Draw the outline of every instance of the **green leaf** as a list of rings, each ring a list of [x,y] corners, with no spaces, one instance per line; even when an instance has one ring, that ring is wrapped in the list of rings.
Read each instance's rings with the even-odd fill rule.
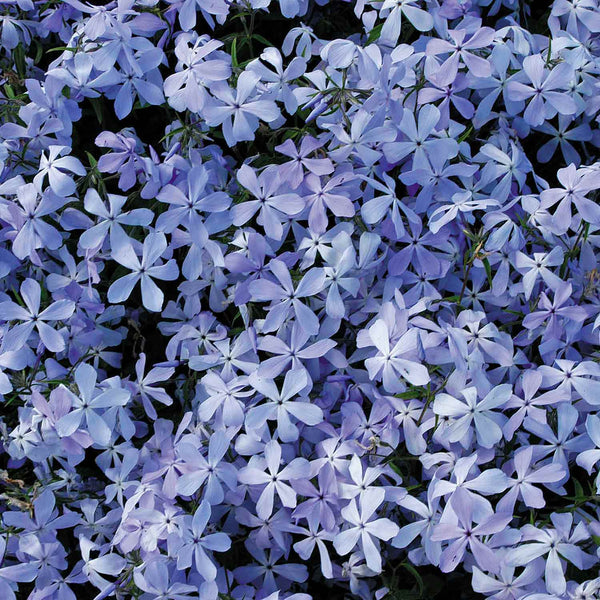
[[[458,142],[460,143],[467,139],[474,130],[473,126],[470,126],[466,131],[462,133],[460,137],[458,138]]]
[[[388,464],[393,471],[397,474],[402,477],[404,477],[404,475],[398,465],[397,465],[392,461],[391,460]]]
[[[238,64],[237,53],[237,37],[234,37],[232,41],[231,48],[231,52],[230,52],[232,60],[232,66],[235,68],[239,66]]]
[[[18,74],[21,79],[24,79],[26,76],[26,70],[25,53],[24,48],[22,43],[19,43],[16,48],[13,49],[12,53],[12,57]]]
[[[394,393],[394,397],[402,399],[408,399],[408,400],[427,396],[427,392],[424,388],[411,387],[409,390],[395,394]]]
[[[257,34],[252,34],[252,36],[251,37],[257,40],[263,44],[268,47],[274,47],[272,43],[271,43],[265,38],[261,35]]]
[[[405,589],[398,589],[392,591],[392,597],[395,600],[418,600],[422,595],[418,592],[413,590]]]
[[[468,229],[463,229],[463,232],[466,236],[467,237],[474,242],[478,241],[477,240],[477,235],[473,232]]]
[[[442,579],[428,574],[424,582],[425,586],[425,597],[433,598],[434,597],[441,593],[444,587],[444,583]]]
[[[89,152],[87,151],[85,152],[88,159],[90,165],[93,169],[97,166],[97,162],[93,155]]]
[[[38,64],[40,61],[43,55],[43,49],[44,51],[42,44],[37,40],[35,40],[36,52],[36,54],[34,60],[34,64]]]
[[[491,266],[487,257],[482,260],[485,270],[487,277],[488,283],[490,287],[491,288],[493,284],[492,279],[492,273]]]
[[[291,129],[287,129],[282,137],[283,142],[284,141],[288,139],[293,139],[297,138],[300,133],[300,130]]]
[[[383,23],[381,23],[373,28],[370,32],[368,37],[367,44],[373,43],[379,39],[380,38],[383,25]]]
[[[575,495],[576,499],[585,499],[586,495],[583,488],[581,484],[577,479],[573,478],[575,491]]]
[[[102,125],[104,120],[103,117],[103,107],[101,102],[99,98],[89,98],[97,118],[100,125]]]
[[[407,562],[402,562],[401,565],[403,567],[413,576],[416,582],[419,589],[419,593],[418,596],[421,597],[425,589],[423,580],[421,576],[415,568],[414,566]]]
[[[60,52],[69,51],[75,53],[77,52],[77,48],[73,47],[69,47],[61,46],[63,47],[58,47],[52,48],[47,50],[47,52]]]

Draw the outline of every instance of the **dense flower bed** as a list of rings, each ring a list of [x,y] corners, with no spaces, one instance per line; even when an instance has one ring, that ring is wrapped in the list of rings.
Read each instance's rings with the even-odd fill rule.
[[[600,323],[600,161],[600,11],[597,0],[355,0],[120,0],[98,5],[74,0],[1,0],[0,5],[0,599],[287,600],[485,597],[497,600],[595,599],[599,597]]]

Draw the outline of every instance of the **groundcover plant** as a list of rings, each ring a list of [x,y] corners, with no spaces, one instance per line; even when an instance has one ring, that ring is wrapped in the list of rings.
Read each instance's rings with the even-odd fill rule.
[[[600,9],[596,0],[120,0],[102,4],[77,0],[0,0],[0,600],[267,600],[487,598],[498,600],[593,600],[600,596],[600,351],[600,160]]]

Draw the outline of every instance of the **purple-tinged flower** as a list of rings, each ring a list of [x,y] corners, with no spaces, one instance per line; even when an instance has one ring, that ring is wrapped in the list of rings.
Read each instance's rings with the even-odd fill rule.
[[[596,32],[600,31],[600,16],[597,11],[597,6],[593,0],[556,0],[552,3],[552,7],[550,19],[563,17],[567,16],[567,31],[575,36],[581,35],[581,28],[584,27],[591,32]]]
[[[595,465],[600,459],[600,417],[596,414],[589,414],[586,419],[586,432],[595,447],[584,451],[577,455],[576,459],[576,463],[587,471],[589,475],[592,475]],[[597,487],[600,487],[600,480],[597,480]]]
[[[309,172],[317,176],[322,176],[331,174],[334,170],[334,165],[329,157],[312,158],[308,157],[323,146],[323,142],[311,136],[306,135],[302,139],[298,150],[291,139],[286,140],[280,145],[275,147],[274,150],[293,159],[279,167],[279,173],[282,180],[288,182],[293,189],[298,188],[304,179],[305,169]]]
[[[502,493],[508,486],[508,477],[502,470],[495,468],[488,468],[477,474],[475,467],[479,457],[476,453],[469,456],[463,456],[457,459],[453,454],[448,455],[452,462],[451,482],[443,478],[450,474],[445,472],[445,467],[437,467],[431,486],[432,490],[430,494],[432,500],[452,494],[459,488],[465,491],[470,497],[474,505],[474,514],[478,517],[487,515],[492,509],[490,502],[482,496],[488,496]],[[423,461],[426,466],[430,461]]]
[[[242,525],[252,529],[248,537],[248,544],[256,545],[260,549],[276,548],[284,551],[290,546],[291,540],[290,532],[295,531],[295,525],[291,523],[290,516],[290,509],[282,507],[274,514],[265,519],[260,518],[252,513],[244,507],[238,507],[235,512],[235,520]],[[298,480],[294,485],[300,481],[304,480]]]
[[[406,510],[414,513],[422,518],[416,520],[412,520],[406,525],[400,528],[398,532],[391,542],[392,546],[399,548],[406,548],[420,535],[425,555],[432,564],[438,565],[442,549],[441,542],[432,540],[431,534],[439,521],[439,498],[432,498],[433,486],[429,485],[427,493],[426,503],[408,494],[399,500],[398,504]]]
[[[308,0],[278,0],[278,1],[282,15],[287,18],[292,18],[306,13],[308,6]],[[262,2],[265,0],[254,0],[254,2]]]
[[[397,240],[406,245],[389,259],[388,270],[392,276],[401,275],[407,268],[409,264],[413,264],[416,270],[421,273],[430,273],[437,276],[445,270],[440,255],[433,250],[442,246],[443,234],[435,235],[427,229],[424,229],[421,219],[409,220],[409,226]]]
[[[253,391],[248,388],[248,377],[235,377],[226,381],[214,371],[210,370],[202,379],[201,383],[204,393],[199,395],[201,402],[198,408],[198,416],[204,421],[210,421],[217,413],[217,418],[222,420],[225,427],[240,427],[244,421],[244,398],[253,395]]]
[[[339,510],[339,499],[337,479],[333,469],[326,464],[319,468],[317,478],[317,483],[318,487],[316,487],[307,479],[301,479],[294,482],[294,489],[302,496],[307,499],[298,505],[291,515],[295,518],[304,518],[308,519],[311,515],[318,516],[318,521],[325,530],[332,531],[336,528],[336,516]]]
[[[130,488],[138,486],[135,478],[127,479],[133,470],[138,465],[139,457],[139,453],[134,447],[125,452],[121,464],[117,467],[106,469],[105,473],[107,478],[113,482],[105,487],[105,493],[106,501],[110,503],[115,497],[122,508],[124,500],[124,495]]]
[[[563,401],[568,400],[570,396],[567,392],[559,389],[536,395],[542,384],[542,374],[540,370],[526,370],[522,376],[521,386],[522,390],[522,398],[516,393],[511,396],[510,400],[506,403],[505,408],[510,409],[517,408],[517,410],[509,419],[503,428],[504,437],[508,440],[512,439],[515,433],[520,427],[527,416],[542,423],[545,423],[547,413],[544,407],[550,405]]]
[[[451,442],[459,442],[466,448],[470,445],[473,431],[472,424],[474,424],[478,444],[485,448],[491,448],[502,439],[502,431],[501,426],[506,419],[498,412],[492,412],[496,409],[504,406],[512,396],[512,387],[508,384],[502,384],[495,387],[478,403],[478,395],[476,387],[468,387],[461,392],[465,402],[461,401],[446,393],[437,394],[433,406],[435,414],[446,417],[451,417],[452,421],[448,425],[443,435]]]
[[[262,225],[265,232],[269,238],[279,241],[283,235],[282,219],[286,220],[282,215],[293,216],[299,214],[305,207],[305,201],[296,193],[280,193],[285,182],[281,180],[278,169],[272,165],[257,176],[254,170],[248,165],[244,164],[237,172],[237,179],[252,195],[255,199],[235,204],[232,210],[233,224],[237,226],[245,225],[258,211],[257,222]]]
[[[480,151],[486,164],[481,173],[481,180],[486,181],[498,180],[495,186],[491,189],[490,196],[502,204],[510,197],[515,180],[519,190],[523,189],[527,175],[533,169],[523,150],[511,141],[509,149],[504,150],[492,144],[485,144]]]
[[[256,73],[260,79],[259,88],[265,90],[273,99],[283,103],[286,110],[290,115],[294,115],[298,107],[298,101],[293,92],[293,83],[301,77],[306,70],[306,60],[299,57],[294,57],[285,69],[283,63],[283,58],[278,49],[274,47],[268,47],[262,53],[259,59],[252,60],[247,66],[247,70]],[[261,60],[273,67],[274,71],[268,68]]]
[[[147,208],[137,208],[122,212],[128,197],[114,194],[108,194],[108,209],[96,190],[91,188],[86,191],[84,202],[84,209],[89,213],[99,217],[99,221],[92,227],[83,232],[79,239],[80,246],[85,249],[92,249],[100,247],[109,233],[112,248],[126,235],[123,226],[148,226],[152,221],[155,215]]]
[[[31,102],[30,107],[47,119],[58,119],[62,126],[61,131],[61,139],[67,139],[72,133],[72,124],[81,117],[81,109],[74,100],[68,98],[63,92],[64,84],[54,77],[46,77],[43,82],[33,78],[26,79],[25,84]]]
[[[380,125],[378,116],[374,116],[364,110],[360,109],[353,115],[349,133],[343,124],[332,124],[327,127],[335,136],[337,141],[331,143],[329,154],[338,164],[348,160],[350,156],[355,156],[365,166],[372,166],[381,158],[382,153],[378,148],[381,144],[393,142],[396,138],[396,129],[388,124]]]
[[[552,452],[552,462],[561,465],[564,472],[564,476],[559,483],[567,482],[569,471],[569,455],[576,454],[587,448],[586,435],[576,436],[572,435],[579,419],[579,414],[576,408],[569,403],[563,402],[556,407],[556,434],[549,424],[539,422],[531,418],[527,417],[524,422],[525,429],[547,444],[536,444],[535,446],[538,456],[545,457]]]
[[[65,299],[54,302],[45,309],[40,312],[41,294],[41,286],[36,280],[28,278],[21,285],[20,291],[25,307],[8,300],[0,303],[0,318],[6,321],[22,321],[11,328],[4,338],[3,344],[7,350],[16,351],[22,348],[27,342],[34,329],[38,331],[42,343],[50,352],[62,352],[66,345],[63,336],[47,322],[65,321],[71,317],[75,309],[75,303],[70,300]]]
[[[361,215],[365,223],[372,225],[377,223],[389,214],[395,231],[397,238],[401,238],[405,232],[405,228],[402,218],[401,211],[405,215],[410,222],[414,223],[418,222],[418,218],[414,211],[407,204],[407,202],[399,199],[396,194],[396,181],[384,172],[380,175],[385,183],[385,185],[373,178],[361,176],[369,187],[383,194],[366,201],[361,207]],[[429,157],[433,160],[440,155],[436,154]]]
[[[426,444],[423,433],[422,421],[427,411],[422,402],[416,399],[412,399],[407,401],[394,397],[386,397],[388,401],[398,413],[394,420],[402,429],[405,444],[409,453],[415,456],[422,455],[426,449]]]
[[[211,557],[210,551],[227,552],[231,546],[231,541],[225,532],[206,533],[208,523],[211,516],[211,507],[208,501],[203,500],[192,517],[187,516],[183,529],[183,537],[173,534],[169,538],[169,544],[177,557],[177,566],[179,570],[189,568],[194,563],[196,569],[205,581],[213,581],[217,575],[217,569]]]
[[[282,45],[282,53],[286,56],[291,55],[294,50],[294,46],[296,46],[295,54],[306,59],[310,58],[313,42],[318,44],[317,39],[311,27],[302,23],[301,26],[291,28],[284,38]]]
[[[498,115],[491,110],[501,95],[505,106],[510,114],[517,114],[521,111],[525,103],[511,100],[508,93],[506,84],[509,79],[509,68],[515,60],[512,49],[506,44],[497,44],[493,46],[489,57],[493,72],[489,77],[473,79],[471,86],[482,96],[482,100],[478,102],[473,121],[474,125],[479,128]]]
[[[410,358],[416,355],[418,344],[418,330],[410,329],[401,335],[392,347],[390,343],[391,332],[385,320],[379,319],[368,328],[368,336],[372,345],[376,347],[378,351],[377,356],[366,358],[365,363],[372,381],[382,379],[384,388],[392,393],[404,390],[404,385],[399,378],[403,378],[414,386],[424,386],[431,380],[426,366]],[[359,342],[359,347],[367,345],[366,340]]]
[[[600,404],[600,381],[592,378],[600,378],[600,366],[597,362],[583,360],[578,363],[574,361],[565,359],[557,359],[554,366],[544,365],[540,366],[539,370],[543,377],[543,387],[549,387],[556,386],[555,391],[564,393],[568,399],[571,397],[573,390],[591,405],[596,406]]]
[[[455,193],[451,198],[451,204],[446,204],[439,207],[432,212],[429,219],[429,228],[433,234],[438,233],[443,226],[456,220],[459,214],[463,215],[472,213],[476,210],[482,210],[491,207],[499,206],[499,202],[491,198],[487,199],[474,199],[470,191]]]
[[[323,254],[327,257],[328,266],[324,267],[328,289],[325,308],[328,316],[332,319],[343,319],[346,315],[346,304],[342,298],[342,294],[356,298],[360,288],[360,281],[356,274],[356,252],[352,245],[345,245],[350,240],[345,233],[341,233],[332,241],[333,251],[323,250]],[[330,353],[330,357],[339,356],[338,352]],[[342,366],[341,362],[337,361],[335,366]],[[366,231],[365,235],[369,235]]]
[[[262,577],[262,584],[259,588],[269,595],[263,600],[277,600],[282,584],[281,579],[296,582],[303,582],[307,580],[309,575],[307,566],[297,563],[290,563],[278,564],[279,560],[287,553],[283,549],[273,548],[268,551],[249,542],[245,546],[255,560],[254,564],[238,567],[234,570],[234,577],[239,583],[244,584],[252,582]],[[287,600],[309,600],[302,594],[289,596]]]
[[[583,307],[568,303],[572,296],[573,291],[570,283],[561,282],[554,292],[554,298],[551,302],[545,292],[541,292],[538,305],[539,309],[525,316],[523,320],[523,327],[533,330],[545,323],[543,338],[560,338],[563,330],[563,326],[561,321],[568,320],[581,323],[587,318],[588,313]]]
[[[122,71],[118,72],[114,84],[118,90],[116,94],[114,105],[115,114],[120,121],[131,113],[136,97],[140,103],[154,106],[163,104],[165,100],[163,93],[163,83],[161,75],[157,68],[164,60],[162,52],[145,52],[138,57],[137,64],[142,73],[126,64],[121,65]],[[101,76],[94,82],[100,85],[104,83]]]
[[[263,336],[259,342],[257,349],[277,355],[262,362],[257,373],[260,378],[275,378],[288,368],[298,374],[306,368],[302,362],[322,357],[335,347],[336,343],[329,339],[321,339],[307,346],[310,336],[303,327],[295,322],[292,327],[288,343],[279,337],[269,335]]]
[[[555,527],[541,529],[531,525],[526,525],[521,529],[523,542],[531,542],[522,544],[508,552],[505,562],[509,566],[526,566],[539,557],[546,557],[545,576],[546,589],[552,594],[560,596],[565,593],[567,585],[564,573],[565,560],[582,570],[587,562],[587,556],[576,544],[589,538],[589,533],[583,522],[579,522],[572,532],[573,515],[569,513],[554,513],[549,517]]]
[[[546,209],[558,204],[553,214],[552,225],[553,232],[559,235],[565,234],[571,226],[572,220],[572,204],[574,204],[581,218],[594,225],[600,225],[600,209],[596,201],[586,198],[588,194],[600,186],[600,171],[577,169],[573,163],[568,166],[557,171],[557,178],[564,188],[552,188],[543,190],[540,196],[542,204]]]
[[[280,112],[274,101],[257,94],[256,89],[260,76],[250,71],[244,71],[238,78],[235,92],[224,82],[215,82],[211,89],[212,95],[216,97],[217,102],[211,102],[204,107],[203,112],[208,124],[212,126],[223,125],[223,134],[227,143],[232,146],[241,141],[252,141],[255,137],[254,133],[259,125],[259,120],[271,123],[279,118]]]
[[[251,282],[249,288],[253,301],[269,301],[273,303],[269,311],[262,328],[264,332],[272,331],[280,327],[293,309],[297,323],[310,335],[316,335],[320,329],[319,319],[306,304],[302,303],[301,298],[314,296],[324,289],[325,283],[325,274],[323,269],[313,268],[306,273],[295,288],[288,269],[284,263],[277,259],[272,259],[269,264],[271,271],[280,283],[275,283],[269,279],[261,278]]]
[[[206,189],[209,184],[210,172],[202,165],[191,169],[187,175],[187,188],[186,193],[176,186],[169,184],[164,187],[157,196],[157,200],[170,205],[169,209],[158,217],[156,226],[158,231],[162,231],[166,233],[172,233],[178,226],[183,225],[189,228],[192,232],[198,225],[198,221],[194,218],[203,212],[210,213],[221,213],[229,208],[231,199],[227,193],[220,191],[210,191]],[[209,217],[207,223],[211,222]]]
[[[248,374],[256,369],[256,363],[255,352],[251,337],[248,331],[244,331],[232,341],[229,337],[223,340],[214,341],[214,347],[215,351],[205,354],[190,357],[189,362],[190,367],[195,370],[203,370],[220,365],[224,365],[220,374],[227,379],[237,375],[236,368]]]
[[[384,0],[379,11],[386,11],[387,15],[381,30],[381,39],[392,46],[396,46],[401,31],[403,15],[418,31],[424,32],[431,30],[435,24],[432,15],[417,6],[416,0]]]
[[[277,420],[276,436],[284,443],[292,442],[298,440],[299,432],[297,425],[293,423],[290,417],[307,425],[314,426],[320,423],[323,419],[323,413],[320,407],[308,401],[294,400],[296,396],[300,395],[308,400],[304,395],[311,384],[306,370],[287,370],[281,391],[279,391],[273,379],[260,376],[260,371],[255,371],[249,375],[249,382],[268,402],[253,407],[248,410],[245,421],[246,429],[254,430],[260,428],[268,420]]]
[[[517,449],[513,461],[517,479],[508,479],[509,489],[498,503],[497,510],[513,514],[516,501],[520,497],[527,507],[542,509],[546,504],[541,490],[533,485],[537,483],[546,484],[558,483],[563,479],[566,473],[563,467],[557,463],[546,464],[536,469],[532,466],[533,460],[533,446]]]
[[[516,598],[527,597],[529,592],[535,584],[538,584],[544,572],[544,562],[540,560],[535,560],[526,565],[522,572],[518,575],[515,574],[516,568],[504,565],[501,565],[499,571],[493,575],[484,572],[476,566],[473,566],[472,577],[472,586],[474,591],[484,594],[491,600],[516,600]],[[531,600],[537,595],[535,594],[528,595]]]
[[[196,594],[198,590],[196,586],[191,585],[178,581],[171,581],[167,566],[164,561],[159,559],[149,561],[143,571],[135,569],[133,576],[136,586],[143,591],[155,598],[168,598],[172,600],[187,600],[192,598],[191,594]]]
[[[592,140],[593,136],[592,128],[585,122],[580,124],[570,116],[558,115],[558,125],[547,122],[540,127],[540,131],[551,136],[549,140],[538,149],[536,156],[537,160],[541,163],[548,163],[555,155],[557,148],[560,148],[562,156],[566,164],[572,163],[579,168],[581,161],[581,157],[571,142],[588,142]]]
[[[72,173],[82,176],[86,174],[86,170],[78,159],[72,156],[63,156],[71,151],[70,147],[55,145],[51,145],[48,149],[48,156],[42,153],[38,171],[32,182],[41,190],[44,179],[47,174],[51,190],[59,196],[66,197],[72,195],[76,190],[76,185],[71,176],[66,173]]]
[[[133,187],[137,179],[137,165],[139,157],[136,151],[138,144],[135,138],[122,134],[117,134],[107,131],[105,131],[98,135],[95,141],[96,145],[100,147],[107,147],[113,149],[113,152],[104,155],[99,158],[97,167],[100,172],[119,173],[119,189],[126,191]]]
[[[145,412],[152,419],[156,419],[157,414],[152,404],[152,400],[157,401],[166,406],[170,406],[174,401],[164,389],[154,386],[156,383],[169,380],[176,370],[172,367],[153,367],[148,373],[144,375],[146,363],[146,354],[141,352],[140,357],[136,363],[135,368],[137,379],[131,386],[134,390],[134,394],[141,397]]]
[[[474,525],[474,504],[470,495],[463,488],[457,488],[452,497],[449,505],[454,518],[443,521],[436,525],[431,536],[433,541],[448,541],[452,542],[441,552],[439,565],[442,572],[447,573],[453,571],[463,559],[468,547],[478,565],[487,572],[497,573],[499,569],[499,562],[496,555],[492,549],[479,538],[502,532],[513,518],[511,513],[501,512],[489,514]]]
[[[233,465],[222,460],[230,446],[230,438],[222,431],[217,431],[210,436],[206,459],[195,446],[189,443],[182,442],[177,449],[178,454],[188,466],[190,470],[182,475],[177,482],[177,490],[179,494],[190,496],[204,485],[202,497],[212,505],[219,505],[224,499],[223,483],[230,489],[234,489],[237,483],[237,471]]]
[[[553,290],[558,289],[563,281],[548,267],[554,267],[562,264],[564,257],[563,249],[559,246],[555,246],[549,253],[535,252],[532,258],[519,251],[516,256],[515,265],[518,271],[523,275],[522,283],[526,301],[530,298],[538,277],[541,277],[546,284]]]
[[[321,570],[324,577],[332,579],[333,575],[331,560],[325,542],[334,540],[334,533],[320,526],[319,511],[314,511],[307,516],[307,528],[297,527],[294,532],[305,536],[305,538],[295,543],[293,547],[302,560],[307,561],[314,552],[315,546],[317,547],[319,554]]]
[[[94,60],[92,54],[85,52],[76,52],[71,62],[64,63],[59,67],[49,70],[46,75],[59,80],[71,90],[72,97],[79,98],[96,98],[100,97],[101,93],[95,89],[98,87],[98,78],[92,77],[92,72],[94,65]],[[100,74],[100,79],[105,81],[111,77],[116,84],[118,77],[115,70]]]
[[[439,86],[434,83],[430,86],[423,87],[418,93],[418,101],[419,105],[423,106],[437,106],[440,116],[437,125],[437,129],[442,130],[449,129],[451,125],[450,112],[452,108],[456,109],[463,119],[470,121],[473,117],[475,113],[475,105],[466,97],[463,91],[470,88],[472,79],[459,72],[454,81],[446,86]],[[450,140],[455,142],[454,137],[446,138],[441,137],[445,141]],[[438,105],[433,105],[436,101],[442,100]]]
[[[453,82],[456,77],[461,62],[466,66],[470,74],[477,78],[489,77],[493,71],[489,61],[474,53],[473,51],[488,47],[494,39],[496,32],[491,27],[480,27],[471,35],[467,38],[468,33],[466,29],[448,30],[448,40],[433,38],[427,42],[426,55],[431,57],[446,54],[451,54],[444,61],[433,70],[429,70],[428,76],[434,79],[436,84],[440,86],[446,86]]]
[[[112,256],[119,263],[134,272],[117,279],[108,289],[108,301],[114,303],[124,302],[130,295],[138,280],[141,284],[142,302],[149,311],[159,312],[162,308],[164,297],[163,293],[154,282],[153,279],[172,281],[178,277],[179,271],[175,260],[171,259],[162,264],[156,264],[167,248],[167,242],[164,234],[160,232],[152,232],[144,240],[141,261],[138,257],[129,239],[119,240],[118,246],[112,249]]]
[[[220,21],[226,17],[229,12],[230,6],[226,0],[184,0],[179,9],[178,14],[179,22],[183,31],[189,31],[195,27],[197,18],[197,12],[201,12],[210,24],[212,20],[211,15],[215,15]]]
[[[560,63],[551,70],[547,69],[543,58],[540,54],[524,57],[522,72],[512,78],[507,85],[507,93],[512,100],[530,100],[523,115],[526,122],[533,126],[543,125],[544,121],[553,117],[558,113],[565,115],[572,115],[576,113],[577,109],[575,102],[564,90],[568,89],[573,69],[571,65],[566,62]]]
[[[81,569],[90,582],[98,588],[111,592],[114,590],[114,584],[112,584],[101,575],[118,576],[126,566],[126,559],[114,552],[105,553],[95,558],[91,559],[91,551],[100,550],[99,546],[82,535],[79,538],[79,544],[84,564]]]
[[[126,405],[130,397],[130,392],[121,388],[108,388],[101,392],[96,389],[97,371],[90,365],[82,362],[75,371],[74,378],[79,391],[78,395],[66,391],[72,402],[72,411],[61,417],[55,426],[60,437],[70,437],[81,425],[84,421],[91,437],[96,443],[102,446],[108,446],[112,435],[111,429],[98,411],[112,407]]]
[[[59,230],[42,219],[64,206],[64,199],[47,192],[40,196],[39,188],[31,183],[25,184],[20,177],[4,183],[0,189],[0,193],[12,194],[16,193],[17,202],[7,202],[0,204],[0,216],[11,225],[17,232],[12,241],[12,251],[17,258],[35,260],[36,249],[43,248],[49,250],[57,250],[63,243],[63,238]]]
[[[372,485],[378,480],[385,470],[382,466],[367,467],[363,469],[363,464],[360,458],[355,454],[351,459],[348,466],[348,482],[339,482],[340,494],[340,498],[349,499],[359,497],[368,491],[376,487]]]
[[[314,231],[320,233],[325,232],[328,224],[327,209],[337,217],[344,217],[349,218],[355,215],[355,209],[351,200],[341,186],[354,177],[352,175],[346,174],[335,175],[324,182],[317,176],[311,173],[306,176],[304,183],[308,193],[303,197],[309,210],[308,218],[309,228]]]
[[[164,92],[170,105],[175,109],[179,111],[186,109],[196,113],[201,111],[209,100],[209,96],[207,90],[214,82],[227,80],[231,74],[231,62],[229,56],[217,50],[224,45],[222,41],[209,39],[207,35],[196,37],[196,33],[183,33],[178,36],[175,46],[175,54],[179,60],[176,72],[168,76],[164,82]]]
[[[238,474],[238,479],[240,483],[251,486],[260,486],[262,490],[256,504],[257,515],[266,520],[272,513],[276,491],[282,505],[288,508],[296,508],[296,493],[291,485],[287,482],[310,477],[310,465],[306,459],[299,457],[292,460],[285,467],[281,468],[281,459],[282,451],[278,441],[272,440],[265,445],[264,452],[264,457],[252,457],[248,465],[240,470]]]
[[[455,139],[448,137],[438,137],[432,136],[441,118],[440,110],[432,104],[427,104],[419,110],[417,122],[412,111],[405,110],[400,125],[400,131],[408,139],[384,144],[383,148],[386,159],[390,162],[395,163],[410,155],[412,159],[413,169],[425,169],[429,166],[428,155],[440,153],[448,159],[453,158],[458,152],[458,145]]]
[[[343,518],[350,525],[335,536],[333,544],[337,552],[342,556],[348,554],[358,545],[363,553],[368,567],[376,573],[380,573],[382,569],[382,563],[378,540],[387,541],[396,536],[400,528],[388,518],[372,518],[384,500],[385,494],[383,488],[372,488],[362,494],[359,498],[358,503],[353,498],[341,512]]]
[[[80,523],[80,516],[74,512],[66,511],[60,516],[56,506],[56,499],[54,494],[50,489],[46,489],[32,501],[33,509],[31,518],[26,512],[7,511],[2,514],[2,521],[7,526],[24,530],[21,535],[35,537],[44,542],[50,542],[54,540],[58,529],[70,528]]]

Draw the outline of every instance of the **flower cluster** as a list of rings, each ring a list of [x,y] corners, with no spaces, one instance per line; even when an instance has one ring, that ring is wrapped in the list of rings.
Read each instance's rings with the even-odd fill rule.
[[[555,0],[551,3],[504,0],[117,0],[98,5],[77,0],[1,0],[0,19],[0,598],[4,600],[138,599],[143,600],[285,600],[431,598],[481,594],[492,600],[594,600],[600,596],[600,263],[600,8],[597,0]]]

